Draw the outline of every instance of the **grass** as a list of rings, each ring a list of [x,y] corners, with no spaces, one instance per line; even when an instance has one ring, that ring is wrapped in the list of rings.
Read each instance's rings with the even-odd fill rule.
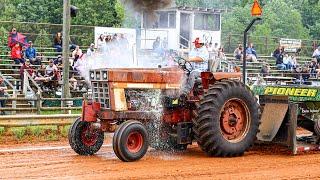
[[[13,134],[17,140],[22,140],[23,136],[24,137],[26,130],[26,128],[22,127],[18,127],[20,128],[15,128],[11,129],[11,130]]]
[[[4,127],[0,127],[0,137],[4,132]]]
[[[47,110],[45,111],[41,111],[40,113],[41,115],[45,115],[60,114],[64,114],[66,113],[62,110]],[[71,110],[71,114],[81,114],[81,110]]]
[[[59,138],[64,138],[68,137],[68,132],[70,125],[66,126],[63,126],[60,133],[58,133],[58,127],[56,126],[38,126],[18,127],[10,128],[9,133],[4,134],[4,128],[0,127],[0,139],[12,139],[18,141],[28,140],[33,139],[40,141],[55,141],[61,139]]]

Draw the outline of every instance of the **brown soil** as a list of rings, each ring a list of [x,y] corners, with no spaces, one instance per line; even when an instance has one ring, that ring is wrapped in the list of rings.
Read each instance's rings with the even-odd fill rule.
[[[212,158],[208,157],[195,145],[191,146],[185,153],[173,153],[156,151],[151,148],[142,160],[136,162],[128,163],[121,162],[114,154],[108,138],[103,148],[94,156],[80,156],[68,147],[68,141],[56,142],[48,142],[28,144],[6,145],[0,145],[0,179],[104,179],[320,179],[320,173],[319,169],[320,159],[320,153],[309,153],[295,156],[291,156],[283,149],[276,146],[261,146],[253,148],[242,157],[232,158]],[[46,150],[24,150],[33,147],[62,147],[62,149]],[[23,149],[18,152],[17,149]]]

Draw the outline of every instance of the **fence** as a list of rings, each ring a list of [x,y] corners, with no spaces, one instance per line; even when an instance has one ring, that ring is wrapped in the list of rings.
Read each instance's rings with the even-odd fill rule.
[[[260,55],[270,55],[279,45],[280,39],[283,37],[276,37],[256,36],[248,36],[248,42],[253,42],[255,48]],[[233,53],[233,51],[237,48],[238,44],[242,44],[243,42],[243,35],[239,34],[226,34],[222,36],[222,45],[223,43],[225,49],[224,50],[228,53]],[[302,39],[302,46],[301,50],[300,55],[307,56],[311,56],[315,48],[319,45],[320,45],[320,40],[314,40]]]

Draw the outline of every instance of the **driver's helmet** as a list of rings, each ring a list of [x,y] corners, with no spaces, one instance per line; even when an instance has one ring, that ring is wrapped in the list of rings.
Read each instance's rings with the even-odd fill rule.
[[[193,42],[196,48],[201,48],[204,44],[198,36],[194,41],[195,42]]]

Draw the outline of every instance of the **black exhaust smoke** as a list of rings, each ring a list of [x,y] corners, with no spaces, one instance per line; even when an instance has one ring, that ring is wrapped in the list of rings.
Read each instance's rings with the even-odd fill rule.
[[[147,19],[149,25],[152,25],[155,21],[157,18],[155,11],[158,10],[169,7],[172,5],[173,5],[173,0],[122,0],[122,3],[128,8],[134,11],[141,13],[146,13],[148,18]]]

